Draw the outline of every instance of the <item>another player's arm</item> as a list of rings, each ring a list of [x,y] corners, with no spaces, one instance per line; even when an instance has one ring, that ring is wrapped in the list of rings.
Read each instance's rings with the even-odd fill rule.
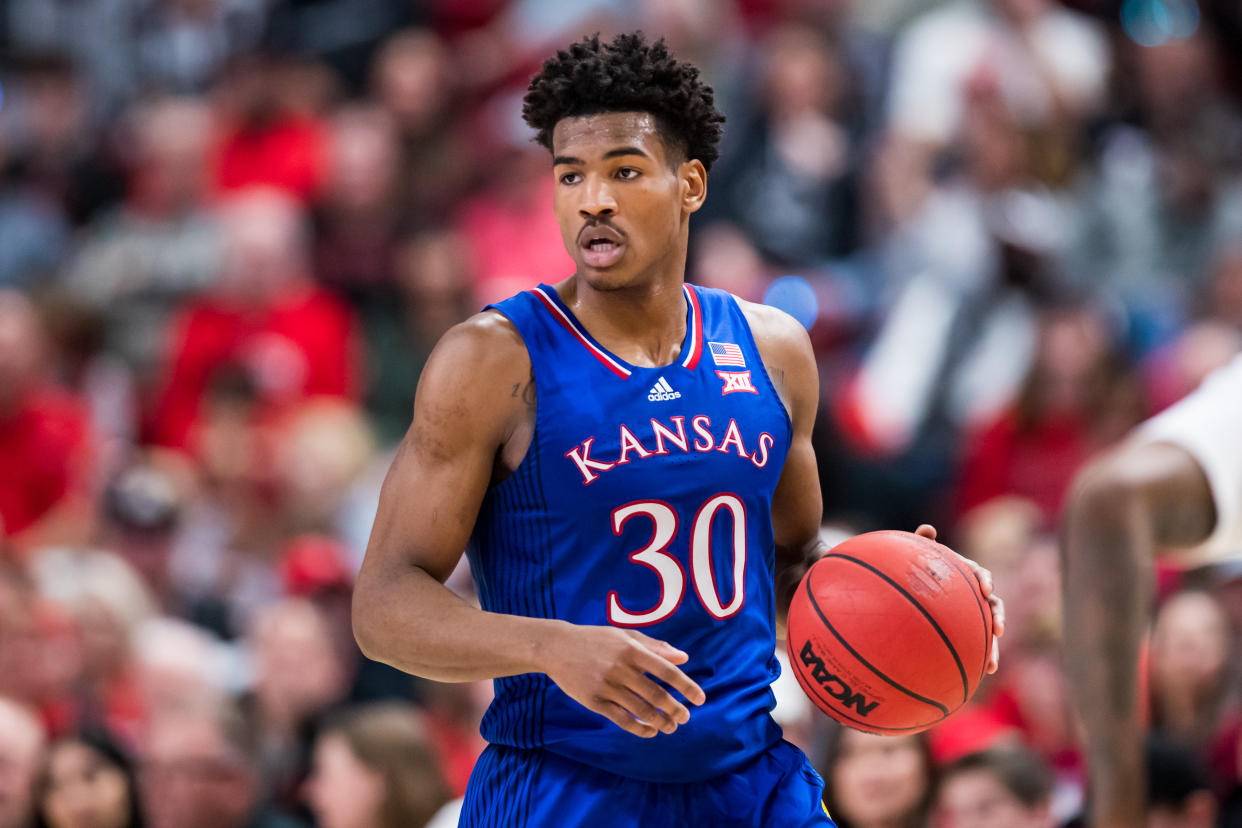
[[[465,681],[531,672],[546,672],[570,697],[637,735],[652,736],[659,730],[670,732],[689,717],[686,708],[644,673],[661,678],[696,704],[702,701],[702,691],[675,666],[688,658],[670,645],[631,631],[485,612],[463,601],[443,584],[461,558],[501,452],[517,431],[531,419],[531,395],[519,392],[532,381],[529,357],[512,324],[498,314],[484,313],[454,328],[437,345],[420,380],[411,424],[381,490],[378,512],[353,597],[354,633],[364,654],[413,674],[441,681]]]
[[[795,589],[805,573],[828,549],[818,535],[822,517],[822,497],[812,439],[819,398],[819,377],[813,350],[805,329],[788,315],[776,309],[751,303],[742,304],[765,366],[790,416],[793,432],[789,453],[773,499],[772,512],[776,550],[776,594],[778,614],[784,616]],[[1004,630],[1003,601],[993,593],[991,573],[966,557],[960,559],[973,570],[980,583],[982,592],[991,604],[996,635],[1002,635]],[[987,672],[996,672],[999,653],[995,638]],[[937,530],[926,524],[918,526],[917,533],[934,540]]]
[[[1150,616],[1154,557],[1161,547],[1194,545],[1208,539],[1217,519],[1212,491],[1202,469],[1188,452],[1171,444],[1131,442],[1085,468],[1078,476],[1065,511],[1062,530],[1063,585],[1068,676],[1085,726],[1092,793],[1093,825],[1102,828],[1128,827],[1144,823],[1146,778],[1137,676],[1141,641]]]

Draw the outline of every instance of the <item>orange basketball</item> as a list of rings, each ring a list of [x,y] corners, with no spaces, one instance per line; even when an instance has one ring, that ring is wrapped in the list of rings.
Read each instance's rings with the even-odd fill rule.
[[[896,531],[877,531],[854,537],[839,544],[811,567],[792,597],[787,626],[788,656],[801,687],[821,710],[849,727],[881,734],[918,732],[938,723],[962,706],[977,689],[987,664],[992,638],[992,614],[972,572],[946,547],[915,534]]]

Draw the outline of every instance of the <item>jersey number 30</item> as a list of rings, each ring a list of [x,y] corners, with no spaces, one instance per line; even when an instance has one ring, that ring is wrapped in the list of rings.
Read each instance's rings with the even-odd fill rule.
[[[723,620],[735,614],[744,604],[746,548],[746,511],[737,495],[722,493],[712,497],[700,507],[693,521],[690,548],[691,569],[695,590],[703,606],[713,617]],[[660,579],[660,599],[655,607],[644,612],[634,612],[622,607],[617,591],[608,594],[608,620],[614,626],[633,627],[658,623],[673,614],[683,600],[686,589],[686,576],[681,563],[666,550],[678,531],[679,517],[673,507],[662,501],[648,500],[632,502],[612,511],[612,527],[615,535],[620,536],[626,522],[637,515],[645,516],[652,521],[654,530],[650,542],[642,549],[629,555],[631,560],[652,570]],[[713,520],[722,508],[730,513],[732,520],[732,557],[733,593],[729,604],[725,604],[716,585],[711,556],[711,531]]]

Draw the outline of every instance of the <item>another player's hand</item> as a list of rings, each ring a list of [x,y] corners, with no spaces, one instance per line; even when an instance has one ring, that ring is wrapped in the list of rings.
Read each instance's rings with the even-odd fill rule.
[[[671,733],[690,718],[689,710],[651,677],[655,677],[672,687],[693,704],[700,705],[706,700],[702,689],[676,666],[688,661],[688,655],[669,644],[634,631],[607,626],[567,625],[562,627],[547,648],[543,671],[569,696],[587,708],[611,720],[624,730],[644,738],[654,737],[658,732]]]
[[[994,632],[991,650],[986,672],[989,674],[997,672],[999,661],[999,637],[1003,635],[1005,625],[1003,600],[993,590],[993,584],[991,572],[964,556],[958,555],[959,559],[972,570],[980,585],[981,592],[991,605]],[[915,533],[934,541],[938,535],[933,525],[921,524]]]

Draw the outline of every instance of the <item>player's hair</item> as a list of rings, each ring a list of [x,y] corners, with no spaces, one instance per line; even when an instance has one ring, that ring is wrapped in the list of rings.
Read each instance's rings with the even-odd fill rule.
[[[610,43],[601,43],[598,34],[582,39],[548,59],[530,84],[523,104],[523,118],[537,133],[536,140],[551,151],[553,127],[564,118],[615,112],[643,112],[653,114],[665,142],[685,159],[698,159],[709,170],[717,156],[724,116],[715,109],[713,89],[700,80],[698,68],[673,58],[663,39],[649,44],[641,31],[618,34]]]

